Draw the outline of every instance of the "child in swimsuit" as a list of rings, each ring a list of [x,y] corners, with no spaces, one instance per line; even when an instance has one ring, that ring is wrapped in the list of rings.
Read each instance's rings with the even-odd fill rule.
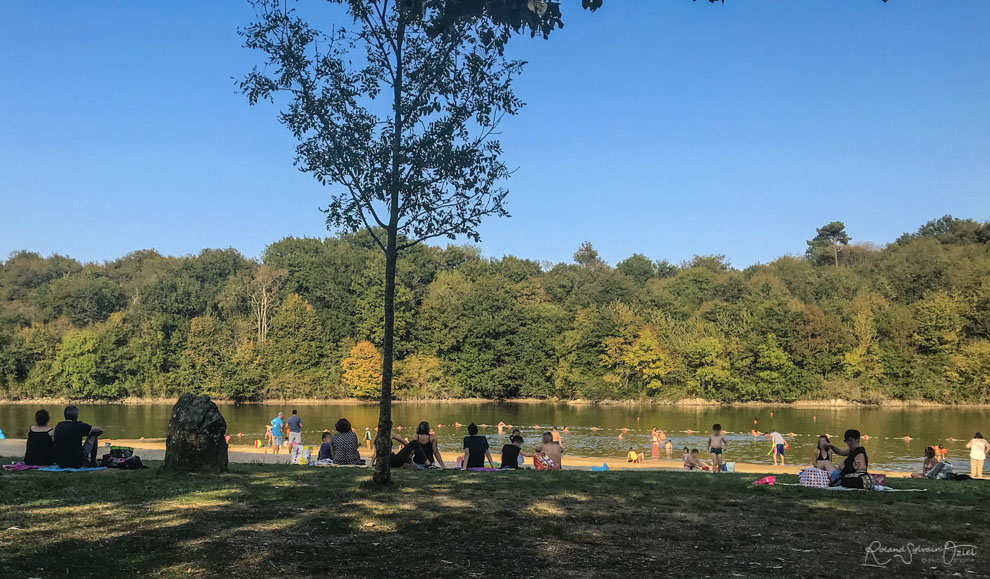
[[[723,450],[728,446],[726,441],[720,424],[717,423],[713,425],[713,431],[708,440],[707,449],[712,459],[714,472],[720,472],[722,464],[722,456]]]

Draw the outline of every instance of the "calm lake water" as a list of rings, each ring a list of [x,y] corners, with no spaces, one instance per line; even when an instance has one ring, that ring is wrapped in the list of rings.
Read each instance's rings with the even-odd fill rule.
[[[817,433],[829,433],[840,446],[842,433],[846,428],[857,428],[870,437],[864,443],[877,469],[918,470],[926,444],[943,444],[948,450],[948,458],[960,469],[968,472],[968,452],[964,445],[978,430],[990,436],[990,409],[923,408],[909,409],[853,408],[808,409],[783,407],[742,407],[578,406],[550,403],[475,403],[451,404],[425,402],[396,404],[393,408],[395,424],[403,426],[401,433],[411,437],[419,420],[427,420],[435,427],[442,450],[457,451],[468,422],[489,425],[481,431],[488,436],[493,447],[499,448],[506,436],[499,436],[494,425],[501,421],[521,428],[528,449],[536,444],[538,434],[555,425],[568,428],[563,441],[565,452],[579,456],[600,456],[611,460],[622,459],[630,446],[649,453],[651,426],[665,430],[675,447],[674,458],[680,457],[678,450],[686,446],[703,450],[711,425],[717,421],[730,433],[726,461],[771,463],[769,439],[750,436],[752,427],[767,433],[772,427],[786,435],[793,432],[788,459],[796,464],[808,464],[813,456]],[[105,428],[110,438],[164,438],[171,409],[169,405],[80,405],[82,420]],[[323,428],[332,429],[337,418],[348,417],[362,440],[365,427],[373,429],[377,423],[377,405],[298,405],[304,428],[303,443],[318,445]],[[285,404],[242,405],[220,405],[235,445],[239,440],[246,445],[263,436],[267,422],[281,409],[287,416],[293,408]],[[0,403],[0,428],[9,437],[23,438],[37,408],[33,406]],[[48,407],[53,416],[61,417],[61,406]],[[622,441],[617,438],[623,428],[628,429]]]

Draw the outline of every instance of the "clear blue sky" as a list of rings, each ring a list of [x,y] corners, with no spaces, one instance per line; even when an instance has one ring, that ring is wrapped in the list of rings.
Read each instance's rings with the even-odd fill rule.
[[[990,5],[987,0],[923,1],[727,0],[724,5],[684,0],[609,0],[596,15],[581,12],[578,0],[565,0],[565,28],[548,41],[519,39],[512,51],[531,62],[516,89],[528,106],[505,126],[506,161],[519,169],[509,182],[511,219],[487,221],[483,228],[483,254],[566,261],[582,240],[590,240],[612,264],[636,251],[678,262],[695,254],[725,253],[738,268],[802,250],[817,225],[842,219],[855,241],[887,242],[942,214],[990,220]],[[0,25],[0,257],[21,248],[100,262],[143,247],[180,255],[208,247],[235,247],[251,257],[282,236],[324,236],[325,190],[291,165],[293,142],[271,106],[249,107],[233,83],[260,57],[241,47],[236,31],[253,13],[244,2],[119,2],[5,3]]]

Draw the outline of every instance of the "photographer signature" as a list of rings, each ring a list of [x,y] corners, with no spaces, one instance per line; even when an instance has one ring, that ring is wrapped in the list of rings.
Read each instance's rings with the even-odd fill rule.
[[[897,547],[884,546],[880,541],[873,541],[866,549],[864,565],[869,566],[885,567],[889,563],[895,559],[904,564],[911,564],[916,556],[926,558],[941,554],[943,565],[949,565],[957,558],[967,558],[976,557],[976,545],[958,544],[952,541],[948,541],[942,545],[917,545],[910,543]]]

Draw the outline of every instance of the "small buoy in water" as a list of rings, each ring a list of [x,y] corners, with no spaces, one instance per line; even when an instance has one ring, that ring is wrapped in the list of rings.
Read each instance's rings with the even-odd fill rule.
[[[904,439],[905,442],[910,442],[912,440],[910,436],[905,436]]]
[[[758,424],[758,420],[754,419],[753,422],[754,425]]]
[[[541,427],[538,425],[534,425],[534,427],[533,428],[538,430]]]
[[[242,437],[242,433],[238,432],[240,433],[237,433],[237,435],[239,438]]]
[[[953,443],[954,439],[953,437],[950,437],[946,440]]]
[[[145,438],[146,437],[142,436],[141,435],[140,440],[144,440]]]
[[[789,432],[789,437],[794,438],[794,436],[795,436],[793,432]]]
[[[482,428],[486,428],[487,426],[487,425],[483,423],[479,426]]]
[[[461,423],[460,423],[456,421],[455,422],[455,427],[458,428],[461,426]]]
[[[403,427],[401,425],[396,427],[397,429],[397,430],[401,431]]]
[[[641,418],[639,417],[637,417],[637,421],[640,421]]]
[[[862,438],[865,440],[869,440],[870,437],[868,435],[864,434],[863,433]]]
[[[774,415],[774,414],[771,410],[770,415],[772,418]]]
[[[591,428],[592,432],[596,432],[597,431],[597,427],[594,426]]]
[[[438,424],[437,423],[436,428],[442,428],[443,426],[442,424]]]
[[[813,416],[813,421],[816,422],[817,420],[817,416],[815,416],[817,415]]]
[[[692,431],[693,430],[690,429],[686,430],[686,433],[690,435],[691,433],[692,435]]]
[[[622,430],[622,433],[626,433],[628,429],[624,427],[624,428],[620,429]]]

